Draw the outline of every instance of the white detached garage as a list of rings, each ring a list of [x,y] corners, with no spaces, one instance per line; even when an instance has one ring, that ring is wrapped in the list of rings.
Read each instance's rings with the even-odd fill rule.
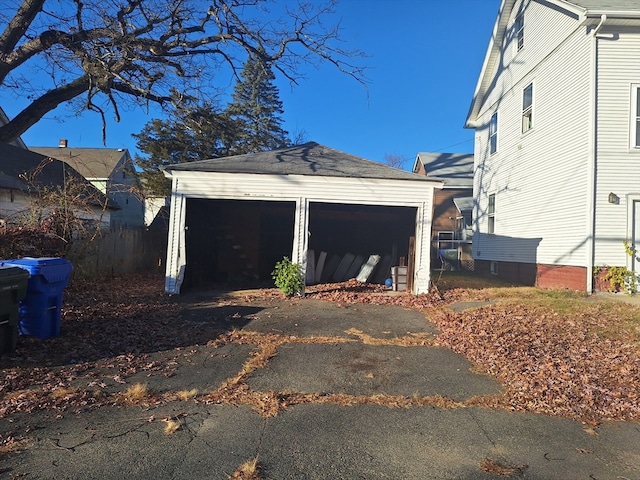
[[[430,240],[433,188],[441,188],[441,183],[423,176],[396,169],[311,142],[305,144],[273,151],[199,161],[167,167],[164,173],[172,179],[172,195],[167,256],[165,291],[177,295],[183,287],[194,287],[241,277],[268,282],[275,263],[285,256],[307,269],[308,251],[325,252],[332,256],[341,256],[349,252],[360,257],[378,253],[393,255],[394,262],[401,257],[413,259],[413,293],[428,292],[430,277]]]

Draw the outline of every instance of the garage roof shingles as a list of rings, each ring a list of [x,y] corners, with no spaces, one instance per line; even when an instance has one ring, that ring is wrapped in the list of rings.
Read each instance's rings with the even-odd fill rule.
[[[348,154],[339,151],[313,142],[271,151],[218,158],[192,162],[166,167],[167,171],[189,171],[254,174],[290,175],[361,178],[396,179],[422,181],[431,181],[424,176],[401,170]]]

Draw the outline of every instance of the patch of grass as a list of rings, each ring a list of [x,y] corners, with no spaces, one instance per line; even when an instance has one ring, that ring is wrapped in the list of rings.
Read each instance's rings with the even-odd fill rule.
[[[443,272],[435,271],[431,273],[431,279],[433,283],[441,292],[460,288],[476,290],[491,288],[506,288],[515,286],[514,284],[504,281],[493,275],[482,275],[471,272],[463,271],[449,271]]]
[[[232,480],[261,480],[260,471],[260,466],[258,462],[258,456],[253,459],[245,462],[230,476],[228,478]]]
[[[54,400],[65,400],[71,398],[79,392],[77,388],[63,387],[58,387],[53,390],[50,394]]]
[[[197,389],[193,389],[191,390],[185,390],[179,391],[175,393],[176,399],[177,399],[181,401],[185,401],[189,400],[193,398],[198,394],[198,390]]]
[[[116,394],[116,401],[119,403],[130,406],[137,405],[148,405],[150,398],[150,393],[146,384],[136,383],[129,387],[123,392]]]
[[[172,434],[178,430],[180,429],[180,423],[171,418],[163,419],[163,421],[166,424],[164,429],[164,433],[168,435]]]

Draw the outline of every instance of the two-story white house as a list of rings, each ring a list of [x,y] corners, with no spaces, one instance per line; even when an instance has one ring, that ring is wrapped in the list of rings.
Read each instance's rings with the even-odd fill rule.
[[[473,252],[476,270],[485,269],[508,279],[547,287],[594,291],[594,271],[607,266],[623,266],[640,273],[640,258],[625,251],[625,240],[640,252],[640,0],[503,0],[496,21],[466,122],[466,127],[475,129],[474,200],[474,223]]]
[[[111,214],[110,227],[113,230],[121,228],[136,228],[144,225],[145,207],[138,178],[135,174],[132,159],[127,149],[101,148],[73,148],[68,146],[67,140],[62,139],[58,147],[29,147],[33,151],[63,161],[74,168],[98,189],[121,208]]]

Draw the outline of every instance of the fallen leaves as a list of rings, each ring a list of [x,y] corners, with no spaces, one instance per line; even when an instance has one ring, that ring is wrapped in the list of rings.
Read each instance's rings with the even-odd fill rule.
[[[488,458],[484,458],[480,464],[480,469],[485,472],[489,473],[496,476],[509,476],[518,475],[528,468],[528,466],[523,464],[521,465],[512,465],[505,462]]]
[[[425,295],[413,295],[391,292],[378,285],[362,284],[354,281],[308,287],[305,296],[341,304],[358,303],[399,306],[423,311],[439,328],[438,336],[415,335],[389,339],[373,338],[357,330],[350,331],[352,338],[263,335],[234,329],[234,322],[243,322],[238,304],[283,298],[275,289],[261,289],[209,299],[203,308],[216,308],[216,314],[207,322],[190,323],[179,300],[162,294],[162,276],[133,275],[72,285],[65,290],[61,336],[45,340],[21,337],[16,352],[0,359],[3,377],[0,383],[0,417],[13,412],[29,412],[43,408],[78,411],[106,404],[154,403],[179,399],[252,405],[265,416],[274,415],[290,404],[331,402],[348,405],[376,402],[390,406],[436,405],[457,409],[445,399],[378,398],[287,392],[251,392],[243,381],[249,373],[265,366],[283,343],[328,343],[356,341],[373,345],[424,346],[439,345],[448,347],[474,362],[474,370],[497,377],[506,387],[503,395],[473,398],[465,404],[543,413],[581,419],[592,425],[603,419],[640,420],[640,315],[637,308],[591,301],[567,294],[512,288],[497,303],[454,313],[445,307],[455,302],[499,300],[500,291],[452,288]],[[198,351],[197,345],[212,347],[229,343],[248,344],[257,347],[236,378],[231,378],[214,392],[198,397],[198,391],[166,392],[162,395],[128,390],[128,378],[137,372],[170,377],[181,362]],[[148,354],[161,351],[174,352],[161,362],[150,359]],[[305,298],[295,299],[303,307]]]

